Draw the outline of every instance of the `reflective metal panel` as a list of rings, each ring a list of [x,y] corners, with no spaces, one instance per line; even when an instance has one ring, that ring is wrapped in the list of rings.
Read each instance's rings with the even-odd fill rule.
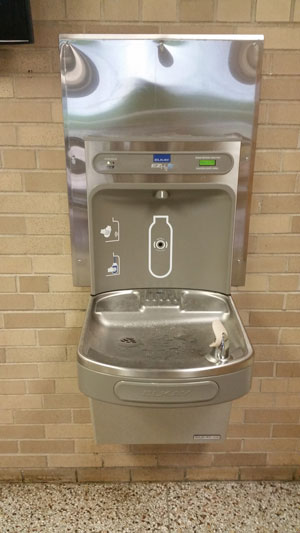
[[[104,35],[62,35],[60,39],[67,168],[70,211],[74,284],[84,286],[90,283],[89,266],[84,138],[91,135],[105,137],[110,141],[133,141],[142,138],[150,141],[159,138],[168,141],[222,141],[235,140],[241,142],[241,152],[234,245],[233,272],[233,285],[241,285],[244,280],[248,226],[248,208],[253,162],[259,83],[263,36],[214,36]]]

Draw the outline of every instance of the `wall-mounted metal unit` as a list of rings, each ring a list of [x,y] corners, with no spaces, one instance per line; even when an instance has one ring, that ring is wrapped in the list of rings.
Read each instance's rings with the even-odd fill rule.
[[[60,39],[62,82],[70,213],[74,285],[90,286],[86,177],[86,157],[83,140],[92,134],[106,139],[114,151],[139,150],[138,143],[140,139],[154,142],[158,138],[169,143],[200,141],[220,142],[237,141],[241,143],[241,154],[239,171],[233,255],[232,285],[243,285],[245,273],[248,227],[248,209],[253,167],[263,37],[258,35],[100,35],[62,35]],[[129,183],[138,180],[137,176],[145,169],[133,167],[134,177],[127,175],[122,178]],[[202,161],[199,171],[214,174],[214,167]],[[181,170],[177,168],[176,180],[180,181]],[[171,180],[172,167],[165,172]],[[187,182],[188,168],[181,182]],[[117,166],[114,180],[120,175]]]

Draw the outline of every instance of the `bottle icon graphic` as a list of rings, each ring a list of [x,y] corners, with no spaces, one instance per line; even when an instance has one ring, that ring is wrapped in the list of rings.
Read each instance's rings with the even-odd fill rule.
[[[153,220],[148,231],[148,268],[151,275],[156,278],[165,278],[172,272],[173,252],[173,228],[169,221],[169,216],[165,215],[158,216],[153,216]]]

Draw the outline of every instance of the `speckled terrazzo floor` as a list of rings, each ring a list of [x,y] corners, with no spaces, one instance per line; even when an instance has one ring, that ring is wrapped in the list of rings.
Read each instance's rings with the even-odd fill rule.
[[[300,483],[244,482],[196,482],[198,483],[136,484],[61,484],[10,484],[0,485],[0,533],[74,533],[141,533],[149,531],[154,532],[191,533],[300,533]]]

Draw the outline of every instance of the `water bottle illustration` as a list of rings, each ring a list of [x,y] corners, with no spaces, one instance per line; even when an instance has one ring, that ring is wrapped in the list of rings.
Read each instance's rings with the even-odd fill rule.
[[[151,275],[156,278],[165,278],[172,272],[173,252],[173,228],[169,221],[169,216],[165,215],[160,215],[158,216],[153,216],[153,220],[149,228],[148,235],[148,268]]]

